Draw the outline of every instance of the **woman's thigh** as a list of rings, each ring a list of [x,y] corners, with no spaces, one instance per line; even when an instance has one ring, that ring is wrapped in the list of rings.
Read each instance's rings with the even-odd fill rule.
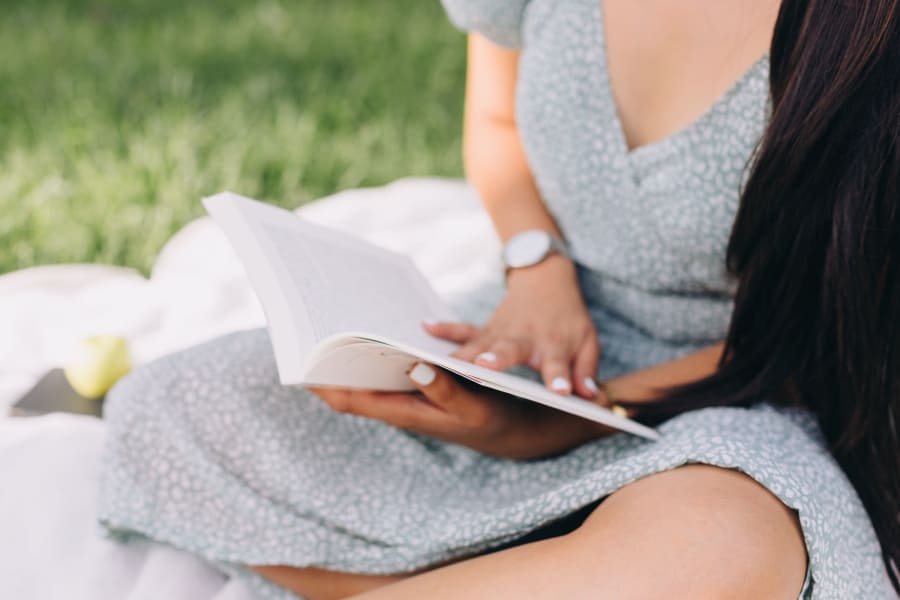
[[[587,597],[640,598],[702,597],[707,598],[797,598],[802,587],[806,566],[805,545],[796,515],[756,481],[735,471],[700,465],[691,465],[644,478],[612,494],[572,533],[524,545],[464,561],[383,586],[360,596],[370,600],[416,598],[583,598]]]

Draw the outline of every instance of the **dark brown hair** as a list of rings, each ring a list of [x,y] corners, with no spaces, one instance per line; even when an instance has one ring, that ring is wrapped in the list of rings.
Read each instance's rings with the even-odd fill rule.
[[[771,119],[751,165],[727,251],[727,268],[739,278],[734,310],[719,371],[702,381],[669,391],[662,401],[638,408],[645,421],[656,422],[687,410],[718,405],[747,405],[764,399],[804,405],[815,414],[832,453],[854,486],[875,527],[892,584],[900,592],[897,569],[900,564],[900,232],[900,0],[783,0],[771,47]]]

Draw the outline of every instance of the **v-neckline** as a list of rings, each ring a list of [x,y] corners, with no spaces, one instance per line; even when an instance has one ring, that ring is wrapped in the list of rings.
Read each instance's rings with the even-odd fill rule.
[[[610,77],[609,61],[604,4],[602,0],[591,0],[597,17],[592,21],[597,24],[597,31],[593,37],[595,46],[600,54],[599,61],[601,69],[600,77],[602,89],[611,108],[613,129],[621,152],[627,159],[634,160],[643,155],[653,154],[657,150],[675,142],[706,122],[720,106],[727,103],[745,87],[759,69],[768,64],[769,54],[765,53],[746,70],[696,118],[668,135],[653,141],[630,148],[627,139]]]

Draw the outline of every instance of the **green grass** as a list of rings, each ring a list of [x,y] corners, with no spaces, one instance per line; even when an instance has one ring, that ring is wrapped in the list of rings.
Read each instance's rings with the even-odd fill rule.
[[[98,262],[132,266],[147,272],[162,244],[185,222],[203,213],[199,198],[225,188],[290,207],[342,189],[380,184],[405,175],[459,175],[461,110],[464,75],[464,38],[447,23],[438,0],[215,0],[0,0],[0,272],[46,263]]]

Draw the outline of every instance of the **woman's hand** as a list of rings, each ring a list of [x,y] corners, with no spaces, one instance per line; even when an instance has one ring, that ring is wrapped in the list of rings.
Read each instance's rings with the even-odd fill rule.
[[[527,459],[557,454],[593,439],[606,432],[601,426],[581,418],[504,394],[480,388],[470,389],[444,370],[419,362],[408,375],[420,393],[401,393],[346,389],[310,388],[335,411],[377,419],[396,427],[461,445],[486,454],[515,459]]]
[[[594,398],[598,391],[594,380],[600,353],[599,340],[579,289],[574,264],[564,256],[554,255],[531,267],[513,270],[509,273],[507,294],[484,328],[458,323],[425,324],[425,328],[430,334],[464,345],[453,355],[488,368],[503,370],[519,364],[526,364],[539,371],[547,388],[561,394],[575,393],[586,398]]]

